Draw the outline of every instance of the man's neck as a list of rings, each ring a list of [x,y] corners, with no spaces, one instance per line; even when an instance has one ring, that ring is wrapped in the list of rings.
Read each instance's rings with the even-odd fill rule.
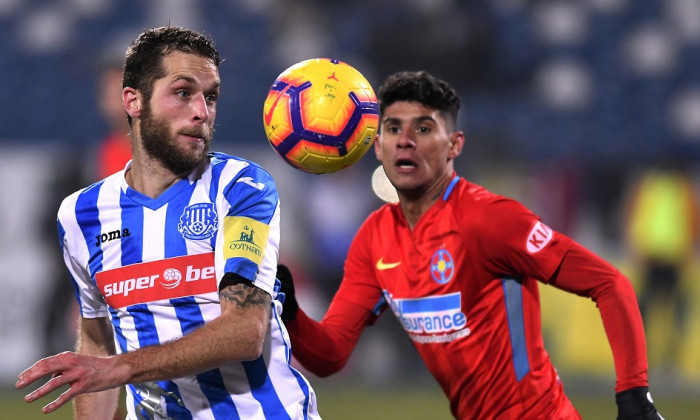
[[[439,200],[452,178],[452,171],[449,176],[442,179],[432,187],[425,191],[414,196],[409,193],[398,192],[399,198],[399,204],[410,229],[413,230],[421,217]]]
[[[168,169],[159,161],[148,156],[144,153],[135,152],[133,158],[132,163],[125,175],[126,183],[133,189],[147,196],[155,199],[173,185],[182,179],[188,176],[190,172],[182,174],[176,174]]]

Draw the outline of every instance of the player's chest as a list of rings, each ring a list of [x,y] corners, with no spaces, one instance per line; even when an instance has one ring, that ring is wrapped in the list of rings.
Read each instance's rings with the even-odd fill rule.
[[[442,293],[457,290],[456,281],[464,272],[467,256],[464,237],[448,223],[433,223],[428,227],[414,230],[398,229],[392,232],[381,232],[375,240],[374,255],[375,273],[382,289],[401,294],[425,294]]]
[[[94,223],[89,229],[85,229],[85,234],[92,257],[107,260],[116,258],[120,261],[120,265],[189,254],[212,252],[220,225],[220,219],[214,204],[210,202],[182,203],[172,202],[155,209],[134,205],[128,203],[101,211],[97,219],[100,223]]]

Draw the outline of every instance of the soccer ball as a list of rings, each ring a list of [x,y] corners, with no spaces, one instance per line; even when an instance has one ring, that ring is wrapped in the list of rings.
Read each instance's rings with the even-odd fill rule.
[[[334,59],[318,58],[302,61],[290,67],[280,74],[271,87],[264,104],[263,121],[266,135],[273,149],[288,163],[298,169],[309,173],[320,174],[338,171],[357,162],[371,147],[378,127],[379,113],[376,96],[370,84],[361,73],[348,64]]]

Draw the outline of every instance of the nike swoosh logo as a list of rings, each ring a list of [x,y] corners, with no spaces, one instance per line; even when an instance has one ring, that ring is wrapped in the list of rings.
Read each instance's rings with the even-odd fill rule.
[[[287,84],[287,85],[283,90],[279,92],[267,113],[265,113],[264,117],[265,125],[269,125],[272,119],[272,116],[276,107],[278,103],[281,98],[291,86],[291,84]]]
[[[383,258],[380,258],[377,262],[376,266],[378,270],[385,270],[394,268],[400,265],[402,261],[400,261],[393,263],[385,263],[383,262]]]

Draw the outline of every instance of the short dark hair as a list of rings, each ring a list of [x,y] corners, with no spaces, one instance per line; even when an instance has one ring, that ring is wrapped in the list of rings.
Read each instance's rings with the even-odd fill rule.
[[[182,27],[169,26],[147,29],[127,48],[124,64],[123,87],[130,87],[141,91],[145,99],[150,100],[155,80],[165,76],[165,70],[162,64],[164,56],[176,51],[194,54],[209,59],[218,67],[221,61],[218,50],[214,47],[213,42],[210,38],[204,35]]]
[[[390,75],[380,87],[378,96],[380,111],[382,115],[386,108],[397,101],[416,101],[429,108],[437,110],[454,129],[461,101],[455,89],[445,81],[438,78],[425,71],[402,71]]]

